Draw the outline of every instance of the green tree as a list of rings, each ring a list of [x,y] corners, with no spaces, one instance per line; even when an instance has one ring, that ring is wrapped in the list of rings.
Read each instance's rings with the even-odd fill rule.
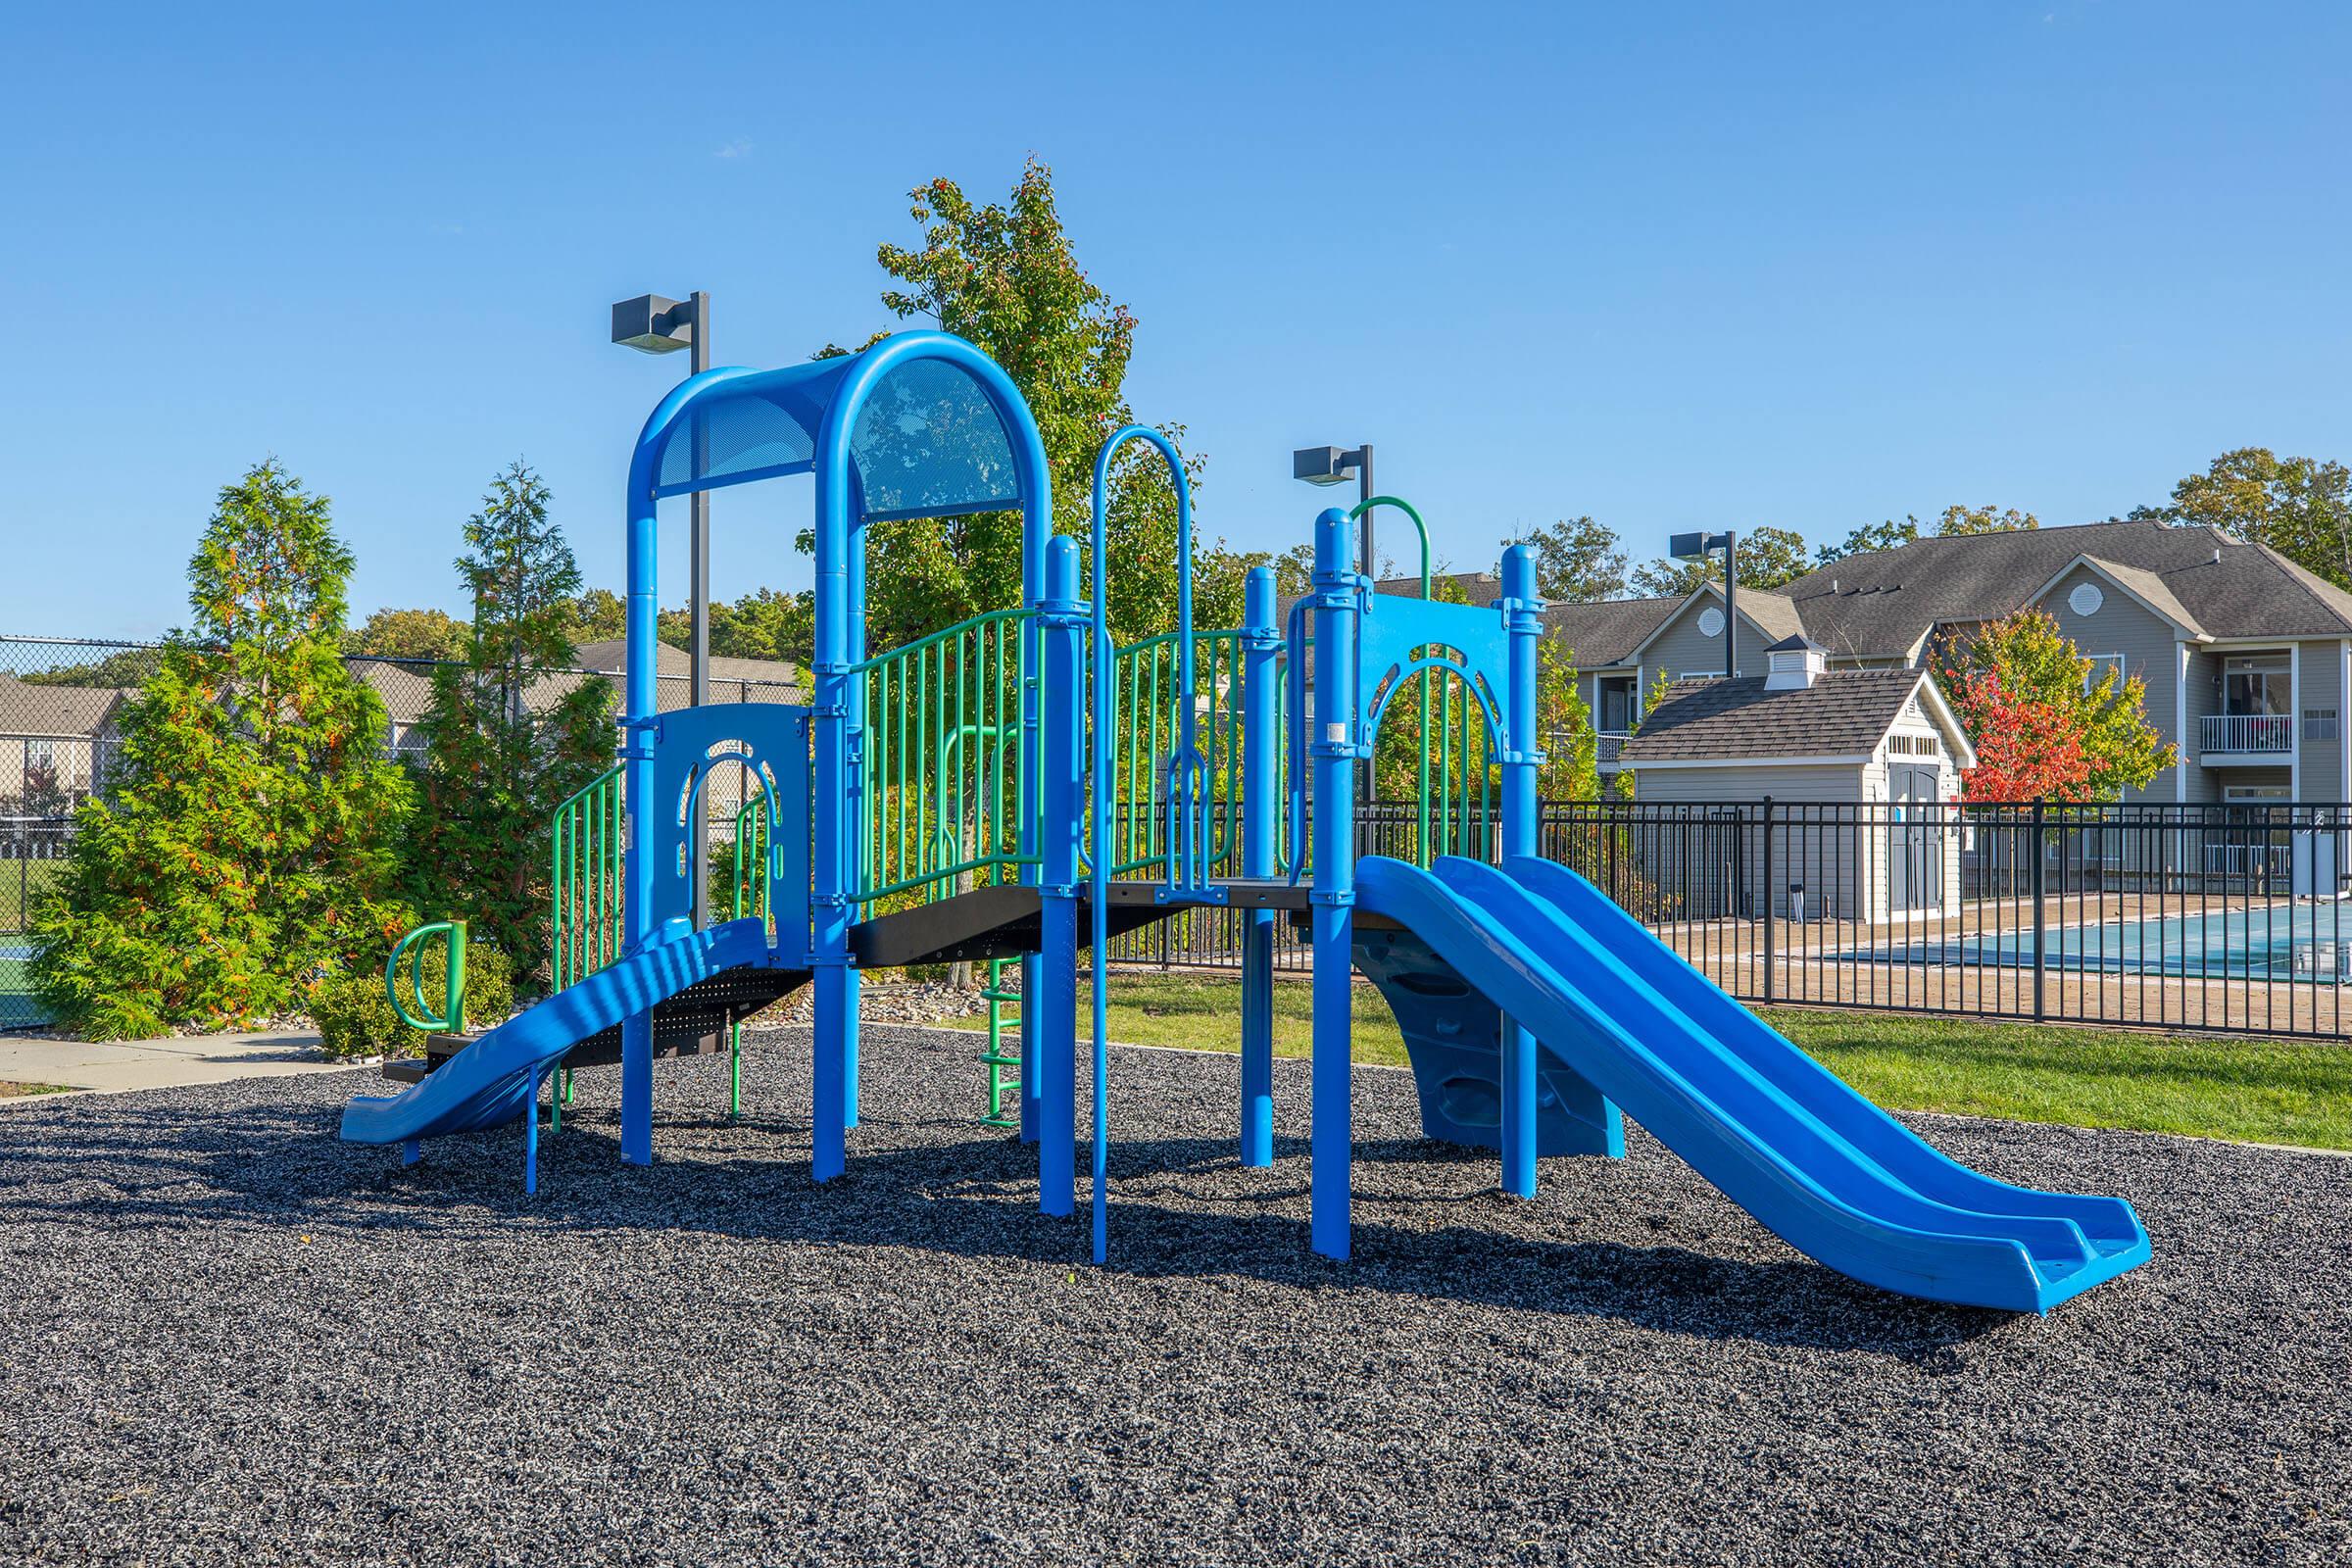
[[[350,675],[340,655],[352,555],[333,533],[329,508],[271,460],[224,487],[188,568],[192,624],[171,636],[154,672],[124,710],[111,797],[83,802],[62,880],[34,916],[33,983],[65,1025],[93,1038],[146,1038],[179,1024],[227,1025],[280,1013],[302,1003],[310,985],[383,945],[411,916],[396,895],[397,849],[413,800],[404,773],[382,756],[388,721],[376,694]]]
[[[2034,514],[2011,509],[1996,509],[1990,506],[1971,507],[1952,505],[1939,515],[1936,531],[1938,537],[1966,536],[2016,531],[2037,530],[2040,525]]]
[[[805,668],[812,657],[813,627],[813,592],[806,589],[795,594],[762,587],[732,602],[713,602],[710,617],[710,652],[714,657],[788,661]],[[657,632],[661,641],[682,649],[691,648],[691,612],[685,606],[659,612]]]
[[[617,640],[626,636],[626,607],[620,597],[608,589],[599,587],[585,590],[573,599],[567,611],[566,636],[574,644]]]
[[[1921,526],[1916,515],[1907,515],[1903,520],[1886,519],[1876,523],[1857,525],[1841,543],[1821,545],[1817,553],[1817,564],[1825,565],[1855,556],[1899,548],[1922,537]]]
[[[464,524],[465,554],[454,564],[472,598],[474,621],[463,662],[436,668],[431,705],[419,723],[423,747],[419,805],[410,862],[410,884],[418,907],[468,920],[474,938],[505,951],[518,975],[535,974],[547,958],[548,842],[554,812],[563,801],[609,766],[612,750],[611,682],[544,673],[577,662],[569,633],[581,578],[573,553],[548,513],[550,492],[534,471],[518,461],[495,478],[480,510]]]
[[[2178,523],[2213,526],[2234,538],[2269,547],[2340,587],[2352,588],[2352,472],[2342,463],[2296,457],[2279,458],[2267,448],[2249,447],[2227,452],[2213,461],[2206,472],[2185,477],[2174,488],[2170,514]]]
[[[1948,652],[1936,672],[1941,688],[1975,740],[1997,749],[2008,737],[1990,733],[1984,726],[2009,723],[2021,713],[2037,729],[2053,730],[2079,747],[2084,763],[2082,800],[2117,801],[2127,788],[2143,788],[2163,769],[2174,764],[2177,753],[2145,719],[2143,679],[2121,679],[2112,666],[2094,683],[2089,662],[2047,613],[2029,609],[1989,623]]]
[[[1628,556],[1616,534],[1587,514],[1533,530],[1526,541],[1536,546],[1539,589],[1544,599],[1556,602],[1592,603],[1623,597],[1628,584]]]
[[[1803,539],[1796,531],[1763,525],[1740,534],[1738,542],[1739,583],[1741,588],[1761,590],[1775,589],[1813,568]],[[1686,597],[1703,585],[1721,580],[1720,555],[1712,553],[1690,560],[1658,558],[1636,569],[1632,583],[1638,593],[1652,597]]]
[[[163,650],[151,646],[122,650],[90,662],[68,663],[25,674],[22,678],[25,684],[106,688],[122,688],[141,685],[154,674],[162,662]]]
[[[1084,538],[1090,526],[1093,466],[1102,441],[1135,416],[1122,388],[1133,351],[1137,318],[1086,275],[1058,214],[1050,169],[1032,158],[1006,204],[976,204],[952,180],[938,178],[910,192],[912,218],[924,227],[919,248],[881,244],[877,262],[901,286],[885,290],[881,302],[901,319],[925,318],[989,353],[1019,387],[1040,429],[1051,477],[1055,530]],[[876,522],[868,527],[868,639],[875,650],[899,645],[970,615],[1021,603],[1021,518],[1002,512],[951,518]],[[1175,608],[1175,504],[1160,456],[1140,444],[1130,444],[1114,465],[1107,517],[1108,580],[1113,637],[1123,644],[1172,627]],[[1185,460],[1197,490],[1202,466],[1196,453]],[[1180,444],[1184,427],[1170,423],[1161,432]],[[1196,551],[1206,557],[1218,549],[1196,535]],[[1197,608],[1196,624],[1217,623]],[[829,344],[821,355],[849,352]]]
[[[361,626],[345,634],[344,647],[351,654],[414,660],[449,660],[462,657],[468,631],[466,624],[436,609],[380,609],[370,613]]]

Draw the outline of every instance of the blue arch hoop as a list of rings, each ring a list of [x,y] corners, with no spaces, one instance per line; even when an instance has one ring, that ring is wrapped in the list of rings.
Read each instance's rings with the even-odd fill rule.
[[[1022,583],[1025,605],[1034,610],[1045,597],[1047,545],[1052,533],[1051,477],[1041,437],[1023,397],[1003,369],[973,345],[949,333],[917,331],[894,335],[836,368],[830,361],[767,370],[722,367],[686,379],[659,402],[637,439],[627,479],[627,640],[622,754],[627,799],[652,804],[655,786],[651,730],[658,721],[656,695],[658,501],[667,496],[805,471],[814,474],[816,567],[812,701],[814,776],[810,959],[815,972],[814,1175],[822,1181],[840,1173],[856,1113],[857,978],[847,945],[852,912],[849,879],[860,818],[851,794],[850,736],[863,725],[863,691],[849,671],[865,648],[863,531],[869,520],[854,443],[860,416],[897,372],[924,363],[950,366],[964,373],[992,410],[1012,465],[1013,492],[892,510],[890,516],[934,516],[1017,508],[1023,514]],[[783,448],[774,462],[716,475],[698,466],[683,481],[662,482],[663,456],[682,431],[702,439],[720,410],[762,397],[771,401],[780,423],[810,439],[805,458]],[[1023,881],[1036,882],[1039,639],[1033,622],[1022,638],[1020,850]],[[651,1014],[631,1019],[624,1032],[622,1154],[634,1164],[651,1160]],[[624,937],[640,946],[654,935],[655,873],[649,834],[632,834],[623,862]],[[1035,1021],[1024,1008],[1024,1124],[1035,1114]],[[1024,985],[1038,978],[1033,958],[1024,960]]]

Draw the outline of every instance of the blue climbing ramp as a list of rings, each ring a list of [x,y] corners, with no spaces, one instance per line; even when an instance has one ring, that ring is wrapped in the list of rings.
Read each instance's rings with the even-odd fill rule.
[[[1357,864],[1357,908],[1400,925],[1442,965],[1424,984],[1436,990],[1451,975],[1528,1028],[1582,1085],[1623,1109],[1735,1201],[1797,1250],[1859,1281],[1913,1297],[2004,1309],[2042,1311],[2147,1259],[2150,1243],[2132,1206],[2121,1199],[2054,1194],[2000,1182],[1956,1163],[1886,1115],[1683,960],[1583,879],[1551,862],[1514,858],[1502,870],[1470,859],[1441,858],[1432,872],[1388,858],[1366,858]]]
[[[347,1142],[387,1145],[499,1126],[518,1118],[533,1104],[541,1078],[573,1046],[704,980],[740,966],[767,962],[769,952],[763,920],[755,916],[697,932],[676,921],[642,951],[587,977],[490,1031],[399,1096],[355,1098],[345,1108],[340,1135]]]

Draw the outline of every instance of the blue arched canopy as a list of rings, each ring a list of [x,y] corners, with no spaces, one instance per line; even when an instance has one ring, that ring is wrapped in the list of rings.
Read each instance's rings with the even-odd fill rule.
[[[1046,545],[1052,533],[1051,485],[1042,440],[1025,401],[1004,370],[972,344],[945,332],[915,331],[893,335],[855,355],[768,369],[719,368],[687,379],[660,402],[637,440],[628,480],[628,652],[625,701],[631,798],[652,800],[652,756],[644,732],[655,720],[658,503],[664,498],[806,472],[814,476],[815,641],[812,680],[817,788],[812,874],[819,908],[818,962],[846,955],[849,826],[843,814],[851,789],[844,730],[861,722],[862,687],[850,674],[863,651],[863,529],[871,522],[1019,509],[1024,514],[1023,585],[1030,605],[1044,597]],[[625,858],[625,899],[634,939],[651,935],[652,864],[638,835]],[[1035,689],[1024,680],[1022,729],[1033,745],[1037,727]],[[1026,807],[1022,815],[1025,854],[1034,831]]]
[[[945,333],[902,334],[858,355],[764,370],[722,368],[684,382],[656,410],[641,438],[632,476],[635,493],[660,499],[813,470],[830,416],[847,386],[855,392],[856,410],[848,410],[847,479],[856,493],[856,520],[947,515],[1018,507],[1024,499],[1020,457],[1030,417],[1009,388],[972,367],[978,351]],[[893,348],[881,374],[867,362]],[[941,354],[948,344],[964,352]]]

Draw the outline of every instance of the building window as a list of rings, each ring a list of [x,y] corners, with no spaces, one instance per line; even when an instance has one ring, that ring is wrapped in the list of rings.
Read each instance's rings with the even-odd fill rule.
[[[1623,734],[1629,731],[1633,722],[1638,695],[1634,677],[1608,677],[1598,681],[1599,711],[1597,729],[1603,734]]]
[[[2127,677],[2125,657],[2119,654],[2095,654],[2085,656],[2086,662],[2083,679],[2085,692],[2096,691],[2112,669],[2119,689]]]
[[[2303,710],[2303,738],[2308,741],[2332,741],[2338,738],[2338,713],[2335,708],[2308,709]]]
[[[28,793],[38,788],[54,787],[57,781],[55,773],[55,742],[48,739],[28,739],[24,741],[24,787]]]
[[[2235,715],[2269,715],[2288,713],[2291,699],[2289,662],[2287,655],[2230,657],[2224,662],[2224,713]]]

